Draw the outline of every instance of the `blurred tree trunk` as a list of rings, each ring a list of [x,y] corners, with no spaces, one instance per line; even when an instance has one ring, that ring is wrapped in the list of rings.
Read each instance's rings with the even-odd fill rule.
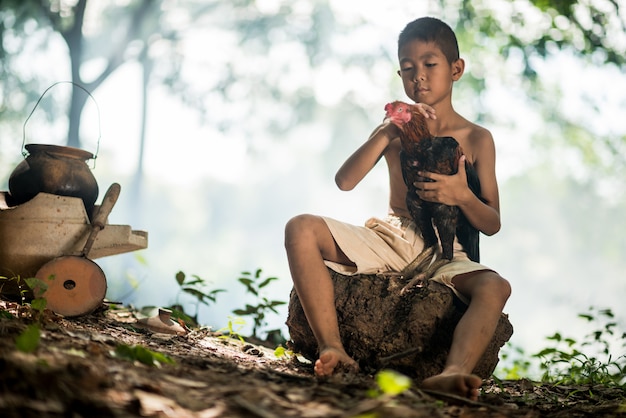
[[[68,21],[68,17],[62,17],[61,12],[51,11],[50,7],[43,2],[39,3],[41,10],[49,19],[53,28],[61,34],[67,45],[70,57],[71,75],[71,81],[83,87],[90,92],[94,91],[118,68],[129,59],[126,53],[128,45],[134,40],[139,38],[143,40],[145,45],[147,35],[142,32],[147,20],[151,18],[151,13],[160,8],[160,1],[148,0],[140,0],[136,6],[128,8],[131,13],[131,17],[126,27],[124,36],[114,43],[106,59],[107,63],[103,71],[92,80],[88,82],[84,80],[80,72],[81,68],[85,61],[84,48],[85,40],[83,29],[86,8],[89,0],[79,0],[72,8],[71,24],[65,29]],[[81,148],[80,132],[81,116],[88,96],[74,85],[70,106],[67,145]]]
[[[131,187],[130,200],[131,223],[137,224],[141,219],[143,195],[142,190],[144,163],[144,155],[146,139],[148,107],[149,102],[148,98],[150,79],[154,63],[148,54],[148,48],[144,48],[140,56],[140,60],[142,67],[141,117],[140,126],[140,136],[138,158],[137,164]]]

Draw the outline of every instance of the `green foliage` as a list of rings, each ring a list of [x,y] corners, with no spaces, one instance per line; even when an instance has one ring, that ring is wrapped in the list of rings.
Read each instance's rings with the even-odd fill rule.
[[[38,348],[40,340],[40,328],[38,324],[31,324],[17,337],[15,342],[17,350],[26,353],[32,353]]]
[[[176,281],[180,288],[178,294],[183,293],[190,296],[196,300],[195,307],[195,313],[193,316],[186,314],[181,304],[178,303],[178,296],[174,305],[168,307],[172,312],[173,318],[179,318],[191,325],[198,325],[198,310],[200,304],[209,305],[216,302],[217,294],[226,290],[222,289],[206,290],[208,286],[208,282],[196,275],[188,276],[180,270],[175,277]]]
[[[47,305],[47,301],[44,296],[32,299],[30,303],[32,309],[35,313],[35,320],[39,321],[43,321],[44,315],[44,311]],[[34,294],[44,294],[48,287],[46,283],[41,280],[37,278],[27,278],[25,280],[27,284]]]
[[[9,294],[12,296],[18,296],[13,293],[17,291],[22,305],[26,303],[27,296],[38,286],[44,291],[47,289],[47,285],[38,279],[34,278],[27,278],[25,279],[18,275],[9,278],[9,277],[0,276],[0,294]],[[5,290],[5,288],[10,290]]]
[[[4,310],[0,310],[0,318],[5,319],[14,319],[15,317],[8,311]]]
[[[587,313],[579,314],[579,318],[594,324],[596,329],[580,341],[570,337],[564,337],[559,331],[546,338],[554,344],[533,355],[541,361],[540,367],[543,371],[542,380],[548,382],[566,384],[600,384],[612,386],[626,386],[626,353],[615,357],[611,352],[615,344],[621,341],[621,350],[626,346],[626,333],[616,333],[617,324],[614,320],[614,315],[610,309],[595,310],[592,306]]]
[[[577,317],[594,325],[595,330],[588,334],[581,340],[565,336],[559,332],[547,337],[550,345],[529,357],[539,362],[538,366],[541,373],[541,381],[555,384],[588,385],[626,386],[626,354],[623,350],[626,346],[626,333],[621,333],[617,331],[618,324],[614,321],[614,315],[610,309],[597,309],[590,307],[588,313],[581,313]],[[517,347],[507,344],[507,350],[503,350],[501,355],[503,360],[513,365],[509,367],[500,367],[495,374],[500,375],[495,379],[517,379],[529,377],[531,368],[535,365],[521,347]],[[614,355],[614,350],[621,350],[621,355]]]
[[[115,351],[110,354],[114,357],[133,361],[137,361],[144,364],[155,367],[161,367],[162,364],[175,364],[175,361],[168,356],[167,355],[150,350],[140,345],[129,346],[129,345],[122,344],[116,347]]]
[[[385,396],[390,397],[394,397],[410,389],[412,382],[410,378],[396,371],[388,369],[379,371],[375,376],[375,379],[377,384],[377,388],[369,391],[367,396],[374,397]]]
[[[275,357],[280,358],[289,358],[294,355],[293,351],[289,350],[288,350],[281,345],[280,345],[275,349],[274,353]]]
[[[5,97],[0,97],[4,121],[13,125],[24,120],[24,98],[38,97],[48,75],[43,69],[27,75],[18,68],[31,51],[47,51],[50,40],[61,39],[67,43],[67,63],[71,65],[74,81],[94,92],[126,59],[136,60],[150,68],[151,59],[161,71],[151,71],[151,85],[165,84],[186,103],[206,117],[210,124],[222,128],[259,130],[257,123],[241,124],[237,115],[211,113],[206,96],[228,103],[238,101],[247,103],[250,108],[275,107],[280,110],[261,115],[265,129],[279,137],[290,129],[313,120],[321,109],[306,80],[287,88],[275,81],[284,78],[298,80],[291,71],[313,73],[333,59],[341,63],[348,73],[354,69],[362,70],[392,59],[385,51],[394,46],[372,43],[370,50],[359,48],[336,48],[336,36],[349,39],[368,25],[347,24],[328,1],[310,1],[310,14],[303,20],[299,6],[284,1],[277,13],[269,13],[254,2],[202,2],[182,1],[176,10],[165,9],[158,0],[126,3],[85,1],[77,2],[81,7],[61,6],[54,2],[4,0],[0,21],[0,39],[11,40],[0,44],[0,84]],[[523,89],[530,96],[536,96],[535,105],[545,103],[548,94],[540,87],[537,64],[560,51],[567,51],[597,66],[612,64],[621,69],[626,67],[626,53],[621,35],[626,31],[625,7],[614,0],[518,0],[440,0],[441,17],[453,25],[465,54],[471,61],[472,71],[467,71],[464,80],[470,82],[475,97],[478,107],[485,80],[500,77],[503,82],[510,82],[508,67],[494,65],[494,59],[520,61],[522,77],[512,77],[533,82]],[[243,55],[259,63],[252,68],[233,57],[222,57],[216,61],[213,81],[200,87],[193,79],[187,79],[179,69],[193,61],[179,52],[179,42],[185,42],[189,33],[197,33],[206,23],[223,36],[224,47],[242,51]],[[75,98],[72,108],[80,110],[69,114],[74,147],[81,144],[77,134],[84,100]],[[348,90],[340,107],[353,107],[358,112],[365,110],[356,93]],[[103,60],[102,71],[87,80],[82,79],[82,67],[98,60]],[[626,138],[611,135],[601,140],[609,142],[599,150],[623,149]],[[84,18],[92,14],[93,7],[97,8],[99,19],[98,30],[83,31]],[[251,93],[242,101],[237,89],[232,88],[234,79]],[[559,123],[567,123],[557,104],[546,106],[554,111]],[[275,52],[287,48],[295,52],[282,61]],[[117,28],[124,35],[112,42],[109,34]],[[298,68],[290,64],[292,56],[303,57]],[[63,106],[49,106],[46,112],[53,113]],[[575,125],[583,130],[588,123],[581,121]],[[180,13],[177,19],[169,19],[169,13]],[[405,7],[402,1],[389,8]],[[151,42],[156,36],[161,42]],[[228,15],[229,19],[216,18]]]
[[[256,305],[246,304],[244,309],[236,309],[232,311],[234,314],[242,316],[252,316],[254,323],[252,333],[254,337],[258,337],[257,333],[259,328],[267,324],[265,317],[266,313],[270,311],[278,314],[276,307],[287,303],[283,301],[271,300],[262,295],[262,289],[278,278],[274,277],[262,278],[261,275],[262,269],[258,268],[254,274],[247,271],[241,272],[242,276],[237,280],[246,287],[246,291],[256,297]]]
[[[245,326],[246,322],[241,318],[234,318],[229,315],[227,326],[216,331],[219,333],[224,333],[226,330],[229,334],[220,336],[217,338],[224,339],[238,339],[241,343],[245,343],[244,338],[240,335],[241,329]]]
[[[515,346],[508,341],[504,349],[502,350],[500,355],[504,363],[508,363],[512,366],[499,366],[495,373],[499,376],[498,379],[517,380],[529,376],[530,373],[531,363],[527,358],[526,354],[522,347]]]
[[[47,288],[46,283],[36,278],[23,278],[19,276],[9,278],[0,276],[0,294],[4,289],[6,285],[16,289],[19,295],[21,305],[28,305],[27,301],[33,293],[44,293]],[[40,298],[35,298],[30,300],[31,313],[34,320],[41,323],[44,319],[44,311],[47,305],[47,300],[42,297]],[[7,317],[12,317],[11,313],[2,314]]]

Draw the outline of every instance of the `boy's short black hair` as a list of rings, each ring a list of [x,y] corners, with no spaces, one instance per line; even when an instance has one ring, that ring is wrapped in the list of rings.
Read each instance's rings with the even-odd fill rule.
[[[407,24],[400,34],[398,40],[398,51],[409,41],[417,40],[425,42],[434,42],[441,50],[450,64],[459,59],[459,49],[456,36],[450,26],[438,19],[431,17],[423,17],[415,20]]]

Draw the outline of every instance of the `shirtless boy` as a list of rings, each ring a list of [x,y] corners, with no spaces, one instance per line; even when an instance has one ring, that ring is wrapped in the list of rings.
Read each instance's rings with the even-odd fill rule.
[[[375,129],[365,143],[352,154],[337,172],[335,180],[341,190],[352,190],[383,156],[387,164],[390,178],[389,214],[384,220],[372,218],[363,227],[346,224],[329,218],[305,214],[294,217],[286,224],[285,243],[291,273],[295,288],[319,347],[319,357],[313,369],[318,376],[330,376],[338,366],[358,369],[358,365],[346,352],[341,341],[334,301],[334,290],[327,266],[343,274],[365,274],[399,271],[421,251],[422,244],[405,204],[406,187],[402,179],[399,157],[400,145],[397,126],[385,121]],[[419,106],[433,135],[454,137],[460,144],[468,160],[473,163],[481,183],[482,200],[476,197],[468,187],[463,163],[456,174],[449,176],[430,173],[421,174],[434,181],[416,183],[420,199],[459,207],[473,226],[487,235],[493,235],[500,230],[499,198],[495,170],[495,145],[490,131],[466,120],[452,106],[452,85],[462,77],[465,65],[459,54],[456,37],[449,26],[435,18],[420,18],[408,24],[398,37],[399,72],[406,95]],[[436,272],[432,279],[448,284],[469,306],[456,327],[445,367],[441,374],[427,378],[422,383],[423,388],[443,391],[476,400],[482,381],[472,372],[492,337],[501,313],[511,292],[510,284],[493,270],[469,260],[458,243],[453,261]],[[397,232],[395,239],[381,238],[380,233]]]

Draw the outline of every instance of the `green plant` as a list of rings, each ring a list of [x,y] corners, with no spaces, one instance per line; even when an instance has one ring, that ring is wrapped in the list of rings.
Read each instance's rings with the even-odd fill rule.
[[[527,355],[522,347],[513,345],[511,342],[507,342],[500,354],[502,365],[499,364],[498,367],[494,373],[494,377],[498,380],[500,379],[511,380],[517,380],[529,376],[531,365]]]
[[[244,338],[240,334],[241,329],[245,326],[245,320],[239,317],[235,318],[229,316],[228,319],[227,327],[222,328],[216,331],[219,333],[223,333],[224,331],[228,331],[228,335],[222,335],[217,338],[224,339],[228,339],[233,338],[238,339],[241,343],[245,343]]]
[[[34,323],[28,326],[23,332],[19,334],[15,341],[17,350],[26,353],[32,353],[38,348],[40,340],[40,329],[39,324]]]
[[[384,369],[375,374],[375,380],[378,388],[368,391],[368,396],[374,398],[383,396],[390,397],[394,397],[410,389],[412,382],[410,378],[396,371],[388,369]]]
[[[150,366],[159,367],[163,364],[175,364],[174,360],[164,354],[150,350],[140,345],[128,346],[130,345],[121,344],[116,347],[115,351],[112,351],[111,354],[113,357],[125,359],[131,361],[139,361],[139,362]]]
[[[6,295],[13,299],[19,296],[20,303],[23,305],[26,303],[28,294],[32,291],[34,282],[31,281],[36,279],[25,279],[18,275],[11,277],[0,276],[0,294]],[[46,285],[42,282],[39,282],[44,286]]]
[[[176,281],[180,288],[177,295],[176,303],[168,308],[172,311],[172,316],[175,318],[179,318],[193,325],[198,325],[198,315],[199,305],[203,304],[207,306],[211,303],[215,303],[216,301],[217,294],[226,290],[222,289],[216,289],[207,291],[208,282],[196,275],[187,276],[184,272],[180,271],[175,275]],[[186,314],[182,306],[178,301],[179,296],[181,292],[191,296],[196,299],[195,310],[195,315],[190,315]]]
[[[274,354],[276,358],[287,358],[287,359],[291,358],[294,354],[292,350],[287,349],[281,345],[278,345],[274,351]]]
[[[283,301],[273,300],[269,300],[261,293],[263,289],[273,281],[278,280],[276,277],[261,278],[262,269],[258,268],[254,274],[247,271],[241,272],[242,276],[237,280],[246,287],[246,291],[256,297],[256,305],[245,304],[245,309],[236,309],[232,311],[234,314],[242,316],[251,316],[254,322],[252,336],[258,338],[258,333],[259,328],[266,325],[265,316],[268,310],[278,314],[278,311],[274,308],[287,303]]]
[[[570,337],[564,337],[559,331],[546,338],[555,345],[544,349],[533,356],[540,360],[540,367],[543,371],[542,380],[547,382],[567,384],[601,384],[613,386],[626,386],[626,353],[615,357],[611,352],[615,345],[621,341],[621,350],[626,346],[626,333],[619,334],[616,330],[618,325],[614,320],[614,315],[610,309],[603,309],[597,310],[591,306],[588,313],[581,314],[577,316],[595,325],[596,329],[579,342]]]
[[[30,303],[31,308],[34,312],[34,316],[36,321],[43,321],[44,317],[44,311],[47,305],[47,300],[44,296],[37,298],[33,298]],[[37,278],[27,278],[25,280],[29,288],[34,294],[41,293],[43,296],[48,287],[45,282]]]

